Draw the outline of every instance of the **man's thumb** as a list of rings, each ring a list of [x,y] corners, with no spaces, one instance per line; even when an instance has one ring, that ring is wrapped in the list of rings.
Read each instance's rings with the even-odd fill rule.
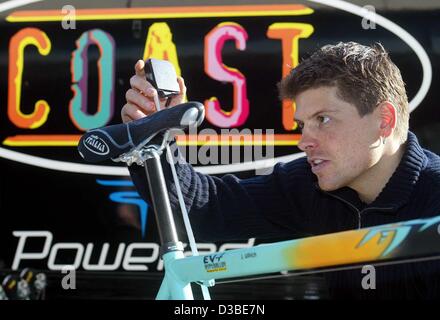
[[[143,60],[138,60],[136,64],[135,65],[135,72],[137,76],[145,76],[145,73],[144,68],[145,64]]]

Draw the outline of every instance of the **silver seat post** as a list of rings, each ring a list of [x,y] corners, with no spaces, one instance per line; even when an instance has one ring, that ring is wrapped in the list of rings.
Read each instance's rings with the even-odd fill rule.
[[[162,248],[162,254],[171,251],[179,250],[183,251],[183,247],[178,238],[177,231],[169,199],[166,183],[162,169],[162,166],[160,158],[160,151],[153,149],[149,149],[147,152],[147,156],[145,162],[145,168],[152,200]]]

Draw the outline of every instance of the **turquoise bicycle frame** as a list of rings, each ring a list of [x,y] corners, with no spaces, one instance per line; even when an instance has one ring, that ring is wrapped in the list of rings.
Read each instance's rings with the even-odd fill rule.
[[[284,271],[294,271],[316,269],[352,265],[385,263],[390,261],[397,262],[404,259],[420,257],[418,261],[433,259],[440,253],[440,215],[430,218],[413,220],[368,228],[335,233],[293,240],[260,245],[250,248],[238,249],[197,256],[185,257],[182,251],[172,251],[163,255],[165,275],[156,299],[176,299],[181,300],[194,299],[191,287],[192,282],[206,282],[211,280],[259,275]]]

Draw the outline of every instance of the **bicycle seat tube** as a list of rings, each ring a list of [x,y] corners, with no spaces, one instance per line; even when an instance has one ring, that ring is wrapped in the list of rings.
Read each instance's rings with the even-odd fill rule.
[[[183,250],[183,246],[178,237],[175,223],[173,213],[171,209],[166,183],[162,169],[162,166],[159,151],[152,149],[148,151],[149,155],[145,162],[145,168],[154,209],[162,248],[162,255],[168,251]]]

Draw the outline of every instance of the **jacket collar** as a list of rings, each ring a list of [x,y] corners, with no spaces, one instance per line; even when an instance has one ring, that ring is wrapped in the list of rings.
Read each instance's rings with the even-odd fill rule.
[[[352,189],[348,187],[344,187],[337,190],[325,193],[348,202],[360,210],[366,210],[369,208],[389,212],[395,212],[410,200],[411,194],[417,182],[422,171],[426,166],[427,162],[427,158],[416,137],[412,132],[409,132],[406,144],[406,149],[398,166],[393,174],[383,189],[375,200],[371,204],[367,205],[360,200],[357,193]],[[320,187],[316,184],[318,188]]]

